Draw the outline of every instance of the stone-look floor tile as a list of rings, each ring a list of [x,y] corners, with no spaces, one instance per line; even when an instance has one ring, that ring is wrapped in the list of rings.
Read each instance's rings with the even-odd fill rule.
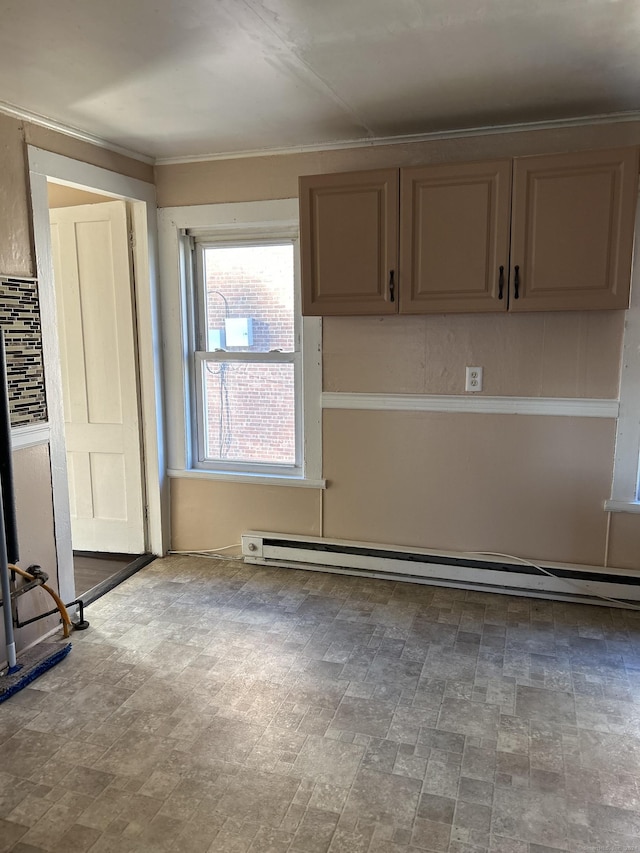
[[[530,763],[528,755],[520,755],[515,753],[503,752],[498,751],[496,754],[496,783],[502,786],[509,785],[513,785],[521,787],[528,787],[530,772]]]
[[[345,815],[356,819],[405,826],[411,824],[417,808],[420,785],[419,781],[366,769],[358,772],[345,806]]]
[[[526,841],[522,841],[493,835],[490,840],[490,853],[529,853],[529,849],[530,845]]]
[[[494,834],[554,847],[564,847],[569,831],[566,800],[555,795],[514,788],[495,788],[492,829]]]
[[[532,687],[518,686],[516,693],[516,715],[523,718],[533,720],[542,720],[547,723],[554,723],[562,725],[576,725],[576,718],[575,701],[573,695],[569,693]]]
[[[462,771],[464,776],[474,779],[493,782],[495,776],[497,759],[495,750],[488,749],[469,744],[465,746],[462,764]]]
[[[46,799],[39,800],[29,797],[25,797],[7,816],[8,820],[14,823],[21,824],[25,826],[32,827],[42,818],[52,805],[51,801]]]
[[[349,793],[349,788],[342,788],[332,784],[318,783],[314,787],[308,802],[309,807],[325,812],[329,812],[341,815]]]
[[[59,842],[59,850],[68,853],[87,853],[96,842],[100,836],[100,832],[94,829],[76,824],[64,833]]]
[[[17,842],[19,843],[10,848],[13,853],[44,853],[43,848],[39,848],[29,844],[25,844],[21,842]],[[0,850],[3,849],[0,845]]]
[[[278,827],[283,820],[292,803],[300,783],[299,779],[264,773],[251,773],[244,771],[230,778],[227,788],[217,805],[217,810],[229,817],[238,820],[251,819],[267,826]]]
[[[461,756],[436,750],[431,750],[427,764],[427,771],[422,783],[423,792],[430,793],[453,798],[457,797],[461,767]]]
[[[445,698],[442,703],[438,721],[438,729],[481,738],[496,738],[498,733],[499,713],[498,707],[461,699]]]
[[[634,837],[640,840],[640,816],[638,812],[606,805],[588,804],[588,810],[589,822],[591,827],[601,832]]]
[[[423,793],[420,798],[417,813],[417,817],[433,821],[448,824],[452,824],[456,803],[454,799],[442,797],[431,794]]]
[[[446,853],[449,847],[451,832],[451,826],[423,819],[417,818],[414,825],[411,842],[413,847],[426,850],[433,851],[436,853]]]
[[[13,846],[28,832],[28,826],[0,819],[0,849],[1,853],[12,850]]]
[[[427,758],[416,755],[414,750],[410,747],[404,752],[402,748],[402,744],[392,770],[394,773],[416,779],[422,780],[426,773],[428,762]],[[411,752],[407,751],[411,748]]]
[[[369,742],[366,747],[362,761],[362,766],[371,769],[389,773],[392,772],[397,760],[399,749],[399,744],[391,740],[387,740],[378,738],[369,738]]]
[[[462,753],[465,745],[465,739],[463,735],[437,730],[433,728],[424,727],[420,731],[418,742],[421,745],[448,752],[458,753]]]
[[[350,832],[338,826],[335,831],[329,849],[329,853],[368,853],[373,835],[374,829],[373,825],[367,825]]]
[[[491,806],[468,802],[462,800],[457,803],[455,811],[454,824],[456,827],[470,830],[476,830],[483,833],[488,833],[491,825]]]
[[[529,847],[529,853],[565,853],[565,851],[541,845],[531,844]]]
[[[106,773],[86,767],[78,766],[69,771],[60,784],[65,789],[93,797],[97,796],[109,786],[114,779],[113,774]]]
[[[464,776],[460,779],[459,794],[460,801],[471,803],[477,803],[488,806],[492,805],[494,792],[494,785],[486,781],[469,778]]]
[[[601,768],[609,771],[635,774],[640,764],[640,739],[614,734],[610,734],[591,731],[580,731],[578,737],[582,766],[595,769]]]
[[[153,563],[91,608],[92,629],[74,640],[74,654],[2,707],[0,735],[0,848],[15,853],[240,853],[557,853],[633,849],[640,841],[640,617],[625,611],[371,580],[173,557]]]
[[[352,784],[365,751],[362,746],[329,740],[315,735],[309,735],[301,749],[293,765],[292,772],[300,777],[312,779],[316,781],[347,788]]]
[[[54,733],[42,733],[24,729],[17,732],[0,745],[0,767],[4,772],[23,779],[27,779],[48,761],[63,747],[67,745],[67,741]]]
[[[299,853],[327,853],[337,826],[338,818],[336,814],[315,809],[308,808],[296,832],[291,845],[291,851],[299,851]]]
[[[396,704],[384,701],[376,701],[375,698],[367,699],[345,696],[338,707],[330,728],[342,731],[364,734],[385,739],[392,721]]]

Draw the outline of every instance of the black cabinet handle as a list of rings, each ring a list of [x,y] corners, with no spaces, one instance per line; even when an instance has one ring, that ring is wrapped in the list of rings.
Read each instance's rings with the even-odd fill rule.
[[[391,270],[389,276],[389,300],[392,304],[395,300],[395,287],[394,274],[394,270]]]
[[[503,299],[504,283],[504,266],[499,266],[499,282],[498,299],[501,300]]]
[[[520,268],[517,264],[514,268],[514,298],[517,299],[519,298],[519,291],[520,281],[519,270]]]

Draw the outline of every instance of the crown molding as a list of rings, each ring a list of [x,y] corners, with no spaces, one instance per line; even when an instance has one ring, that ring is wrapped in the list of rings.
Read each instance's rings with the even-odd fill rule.
[[[527,122],[486,126],[475,126],[453,130],[435,131],[426,133],[321,142],[304,145],[222,152],[197,155],[162,157],[157,158],[141,153],[65,124],[0,100],[0,113],[25,121],[150,165],[175,165],[226,160],[321,152],[335,150],[343,150],[434,141],[532,131],[536,131],[640,121],[640,110],[583,116],[534,122]]]
[[[155,164],[155,158],[130,149],[57,121],[0,100],[0,113],[46,128],[70,137],[142,162],[151,165]]]
[[[625,122],[640,121],[640,111],[628,111],[543,121],[471,127],[455,130],[435,131],[426,133],[381,137],[370,137],[358,139],[316,143],[305,145],[276,148],[254,149],[199,155],[156,158],[155,165],[174,165],[226,160],[294,154],[299,154],[373,147],[371,146],[394,145],[510,133],[556,129]]]

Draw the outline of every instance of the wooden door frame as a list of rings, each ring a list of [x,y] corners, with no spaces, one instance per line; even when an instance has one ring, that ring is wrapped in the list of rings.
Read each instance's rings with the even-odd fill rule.
[[[155,188],[152,184],[33,147],[28,145],[28,155],[37,275],[39,286],[44,361],[49,422],[49,438],[59,587],[63,599],[70,600],[74,595],[73,560],[64,431],[64,419],[55,298],[47,184],[47,180],[125,200],[131,203],[134,244],[136,326],[140,384],[141,438],[147,510],[147,549],[157,555],[165,554],[169,545],[169,498],[165,464],[159,296],[157,269],[157,236]]]

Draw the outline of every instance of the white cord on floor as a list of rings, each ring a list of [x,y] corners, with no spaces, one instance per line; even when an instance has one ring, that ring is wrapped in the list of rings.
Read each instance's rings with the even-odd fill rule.
[[[585,595],[584,590],[574,581],[560,576],[529,560],[512,555],[495,552],[463,552],[468,556],[492,556],[516,561],[523,564],[528,565],[538,570],[542,573],[554,579],[562,581],[575,588],[580,590],[581,595]],[[604,601],[610,602],[625,608],[640,611],[640,607],[631,603],[602,595],[596,592],[589,592],[590,595]]]
[[[518,562],[533,567],[545,575],[574,587],[583,597],[585,594],[583,588],[570,579],[557,575],[536,563],[524,558],[509,554],[483,551],[481,552],[470,551],[464,552],[467,556],[488,557],[498,557]],[[223,555],[219,553],[234,548],[241,547],[241,542],[213,549],[209,549],[182,551],[171,550],[167,553],[174,555],[183,555],[230,561],[240,561],[245,558],[241,555]],[[598,599],[615,604],[624,608],[640,611],[640,606],[618,599],[608,597],[596,592],[590,592],[589,595]]]
[[[213,549],[189,550],[185,551],[177,550],[170,550],[168,553],[172,555],[181,555],[202,557],[205,558],[232,561],[240,561],[244,559],[242,555],[223,555],[217,552],[226,551],[235,548],[241,547],[241,543],[234,544]]]

